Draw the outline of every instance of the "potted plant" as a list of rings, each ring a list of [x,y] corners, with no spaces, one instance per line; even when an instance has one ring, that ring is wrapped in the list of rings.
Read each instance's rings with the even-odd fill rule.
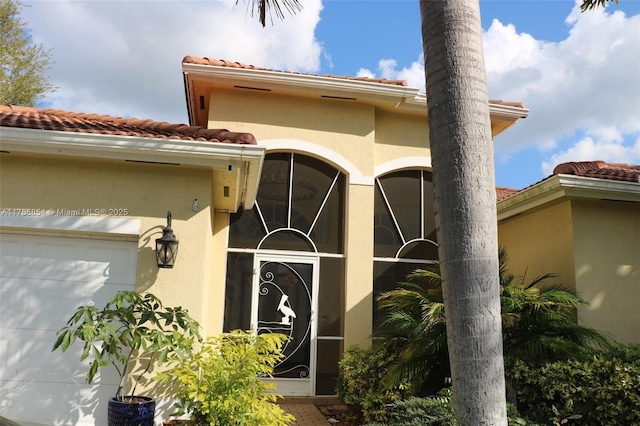
[[[177,389],[175,406],[177,411],[174,415],[180,416],[185,415],[190,418],[179,422],[188,425],[226,426],[235,425],[254,426],[258,425],[285,426],[294,421],[294,417],[275,403],[279,396],[268,391],[276,386],[263,379],[272,377],[274,366],[283,359],[282,346],[286,339],[285,335],[265,333],[259,335],[254,332],[235,330],[230,333],[208,338],[191,356],[177,359],[170,372],[159,373],[155,378],[166,384],[173,385]],[[175,420],[167,420],[164,425],[177,424]]]
[[[80,359],[84,361],[91,357],[86,382],[91,384],[100,368],[111,364],[118,372],[119,382],[115,396],[109,399],[108,414],[108,426],[136,425],[154,426],[155,402],[153,398],[136,395],[136,387],[144,375],[152,370],[153,365],[165,361],[170,354],[176,357],[189,353],[194,342],[200,339],[199,324],[189,316],[187,311],[180,307],[164,307],[157,297],[149,293],[142,295],[134,291],[119,291],[101,310],[92,305],[80,306],[68,321],[66,326],[57,332],[57,339],[52,350],[60,349],[64,352],[78,339],[84,344]],[[134,373],[131,368],[134,361],[139,361],[141,373]]]

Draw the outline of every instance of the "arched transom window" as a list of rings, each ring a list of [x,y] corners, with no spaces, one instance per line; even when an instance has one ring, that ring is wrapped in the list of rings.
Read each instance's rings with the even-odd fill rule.
[[[345,179],[344,174],[335,168],[312,157],[290,153],[267,154],[264,162],[255,209],[231,216],[230,239],[229,246],[235,248],[269,249],[337,253],[343,253],[343,206]]]

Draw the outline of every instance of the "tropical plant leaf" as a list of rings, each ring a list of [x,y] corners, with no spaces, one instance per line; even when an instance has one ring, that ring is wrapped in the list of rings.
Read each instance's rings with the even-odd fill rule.
[[[134,359],[134,355],[148,358],[149,362],[163,362],[168,358],[168,354],[175,350],[188,350],[195,341],[200,341],[199,324],[188,315],[187,311],[181,308],[165,308],[157,297],[149,293],[143,296],[133,291],[122,291],[115,294],[113,298],[99,311],[94,305],[80,306],[62,329],[58,333],[52,350],[60,349],[64,352],[73,344],[76,338],[84,342],[80,357],[81,361],[89,361],[89,369],[86,382],[92,383],[99,369],[107,365],[113,365],[120,376],[120,384],[116,395],[123,393],[126,385],[133,380],[129,375],[129,365]],[[164,316],[170,320],[177,314],[181,315],[183,327],[173,327],[167,328],[158,323],[157,318]],[[159,357],[154,356],[154,352],[159,352]]]
[[[499,254],[499,268],[504,348],[505,357],[533,362],[546,362],[563,359],[571,359],[581,356],[584,348],[592,346],[606,348],[611,346],[610,339],[597,331],[576,323],[576,309],[586,303],[574,291],[554,282],[557,277],[554,273],[542,274],[526,284],[523,277],[509,272],[507,252],[501,247]],[[399,383],[403,380],[408,380],[418,389],[426,382],[440,379],[432,376],[437,370],[448,371],[448,356],[446,340],[446,323],[439,264],[435,264],[428,268],[416,270],[406,278],[410,281],[398,283],[396,289],[380,294],[377,299],[381,317],[379,323],[380,330],[375,335],[377,345],[398,354],[396,361],[389,367],[385,381],[389,384]]]

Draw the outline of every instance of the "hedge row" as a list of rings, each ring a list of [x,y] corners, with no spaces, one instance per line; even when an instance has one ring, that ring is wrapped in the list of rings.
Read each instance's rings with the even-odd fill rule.
[[[575,424],[590,425],[640,425],[640,345],[619,346],[611,351],[591,354],[587,360],[556,362],[540,366],[532,366],[520,361],[516,362],[507,368],[507,375],[516,390],[517,406],[520,413],[527,418],[545,424],[553,412],[553,407],[564,407],[568,402],[572,402],[574,413],[582,415],[580,419],[575,420]]]

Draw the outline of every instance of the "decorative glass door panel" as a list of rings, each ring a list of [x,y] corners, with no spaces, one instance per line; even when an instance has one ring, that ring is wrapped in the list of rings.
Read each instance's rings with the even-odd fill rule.
[[[280,256],[256,255],[252,311],[252,324],[259,334],[266,333],[279,333],[289,337],[283,348],[284,359],[274,369],[274,377],[277,387],[277,392],[284,395],[314,395],[316,343],[315,313],[316,309],[317,258],[301,256]]]

